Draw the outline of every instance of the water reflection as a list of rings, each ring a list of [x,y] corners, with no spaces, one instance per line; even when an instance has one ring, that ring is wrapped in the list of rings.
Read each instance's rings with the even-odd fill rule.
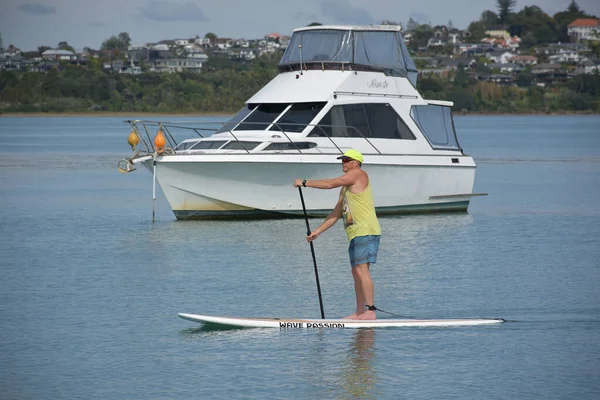
[[[374,346],[375,342],[375,329],[358,329],[354,334],[348,353],[348,360],[343,369],[343,386],[347,398],[365,399],[366,398],[375,398],[374,388],[377,381],[376,372],[374,367],[376,355]]]

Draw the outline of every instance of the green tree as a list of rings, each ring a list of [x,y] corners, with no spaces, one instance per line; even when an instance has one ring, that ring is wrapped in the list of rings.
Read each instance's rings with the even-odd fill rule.
[[[502,23],[507,23],[509,15],[513,9],[516,4],[516,0],[496,0],[496,4],[498,11],[499,22]]]
[[[520,36],[523,40],[524,47],[542,43],[551,43],[557,41],[557,30],[555,20],[547,14],[538,6],[526,6],[521,11],[510,15],[510,28],[511,34]]]
[[[465,68],[463,64],[459,64],[454,78],[454,82],[455,86],[459,87],[464,88],[468,86],[470,80],[469,76],[465,70]]]
[[[212,42],[216,40],[218,38],[217,35],[211,32],[207,32],[204,37],[205,39],[209,39]]]
[[[538,111],[545,109],[545,102],[544,89],[536,86],[530,86],[527,90],[527,101],[529,108]]]
[[[474,42],[480,41],[481,39],[485,37],[486,25],[481,21],[473,21],[475,22],[471,22],[467,29],[470,32],[471,36],[471,40]]]
[[[436,92],[441,92],[443,89],[443,85],[441,81],[439,79],[435,78],[423,77],[417,81],[417,87],[419,91]]]
[[[518,74],[515,79],[515,82],[518,86],[523,87],[528,87],[532,85],[535,77],[534,76],[530,69],[525,69]]]
[[[318,22],[314,22],[310,23],[309,25],[307,25],[308,27],[317,26],[322,26],[322,23]]]
[[[43,46],[38,46],[38,54],[41,56],[45,51],[53,49],[52,48],[47,46],[41,45]]]
[[[582,12],[579,7],[575,1],[576,0],[572,0],[567,9],[568,12],[573,14]]]
[[[60,75],[58,70],[56,67],[52,67],[46,74],[43,80],[42,85],[42,89],[45,94],[50,97],[56,97],[60,96]]]
[[[411,16],[408,21],[406,26],[406,30],[409,31],[414,31],[419,25],[418,21],[417,23]]]
[[[579,18],[593,17],[594,16],[587,15],[584,11],[580,9],[576,2],[572,0],[566,10],[561,12],[556,13],[553,17],[556,23],[557,27],[558,40],[563,41],[569,41],[568,29],[568,25],[575,20]]]
[[[59,41],[57,48],[63,50],[71,51],[71,52],[75,53],[75,49],[71,46],[69,45],[67,41],[61,41],[60,43]]]
[[[117,36],[113,35],[101,44],[101,50],[117,50],[126,51],[131,43],[131,38],[127,32],[120,32]]]
[[[422,47],[426,46],[428,41],[433,35],[433,30],[431,26],[427,24],[421,24],[413,31],[413,35],[410,42],[411,46],[416,47]]]
[[[484,10],[480,16],[480,17],[479,21],[482,22],[484,27],[487,28],[494,25],[498,24],[499,20],[499,19],[498,15],[494,12],[489,10]]]
[[[454,106],[456,110],[476,110],[476,98],[472,93],[465,89],[459,89],[449,94],[449,99],[454,102]]]

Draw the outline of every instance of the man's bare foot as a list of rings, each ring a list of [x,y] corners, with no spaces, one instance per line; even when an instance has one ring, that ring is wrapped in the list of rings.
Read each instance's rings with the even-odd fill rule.
[[[358,321],[359,320],[376,320],[376,316],[374,311],[368,310],[357,316]]]
[[[342,319],[354,320],[358,319],[356,313],[353,314],[343,318]]]

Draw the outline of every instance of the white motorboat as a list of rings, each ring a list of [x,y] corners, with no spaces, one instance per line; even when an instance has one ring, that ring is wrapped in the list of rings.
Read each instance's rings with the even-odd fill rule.
[[[133,171],[136,163],[143,163],[153,172],[177,219],[278,217],[303,216],[299,192],[292,185],[295,179],[321,179],[342,175],[341,163],[336,157],[352,147],[365,155],[363,167],[370,175],[378,215],[418,212],[466,211],[472,195],[476,165],[472,157],[464,153],[458,142],[451,113],[452,102],[423,99],[416,89],[417,71],[404,43],[398,26],[316,26],[296,29],[279,65],[280,73],[246,102],[243,108],[226,123],[189,123],[130,121],[132,131],[130,144],[140,143],[144,148],[119,164],[122,172]],[[326,215],[334,206],[340,193],[336,190],[305,189],[303,193],[308,214],[314,216]],[[177,143],[173,131],[197,132],[197,137]],[[164,147],[151,137],[156,128],[167,139]]]

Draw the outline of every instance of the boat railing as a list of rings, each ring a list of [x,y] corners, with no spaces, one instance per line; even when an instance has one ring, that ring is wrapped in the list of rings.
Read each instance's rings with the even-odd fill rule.
[[[250,149],[244,146],[245,138],[240,139],[234,132],[235,127],[241,124],[250,126],[255,125],[258,130],[264,130],[267,123],[263,122],[242,122],[184,121],[177,122],[141,120],[125,120],[131,127],[132,131],[138,138],[143,147],[136,154],[142,155],[161,153],[173,154],[180,143],[175,138],[181,136],[184,131],[188,136],[184,138],[190,140],[189,134],[193,132],[200,138],[210,137],[214,133],[228,133],[232,137],[227,139],[240,142],[243,150],[250,154]],[[268,131],[273,135],[283,135],[295,148],[299,153],[303,153],[302,149],[294,143],[322,137],[327,138],[340,154],[344,152],[334,139],[361,138],[373,148],[376,154],[383,154],[361,131],[354,126],[344,125],[314,124],[282,122],[268,123],[279,130]],[[308,127],[318,131],[319,136],[304,137],[294,140],[288,135],[292,133],[296,134],[300,131],[286,131],[285,127],[299,127],[301,131]],[[156,133],[163,132],[165,139],[167,143],[163,150],[157,149],[153,139],[154,129],[158,129]],[[332,136],[326,130],[343,129],[354,134],[350,136]]]

